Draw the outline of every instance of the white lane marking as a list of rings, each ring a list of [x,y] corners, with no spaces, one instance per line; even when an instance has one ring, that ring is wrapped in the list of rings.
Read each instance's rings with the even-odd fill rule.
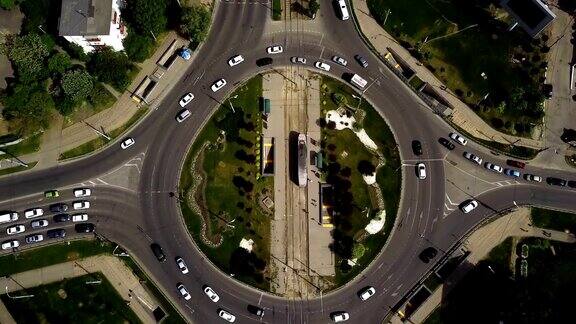
[[[99,178],[97,178],[95,179],[99,181],[103,184],[108,185],[108,183],[103,180]]]
[[[453,202],[452,201],[448,195],[449,194],[445,194],[446,197],[451,205],[456,206],[459,204]]]
[[[258,305],[260,305],[262,300],[263,294],[263,292],[261,292],[258,303]]]

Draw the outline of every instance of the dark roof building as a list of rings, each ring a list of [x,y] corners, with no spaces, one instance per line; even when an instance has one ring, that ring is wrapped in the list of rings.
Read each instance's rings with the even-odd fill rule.
[[[62,0],[61,12],[59,24],[59,36],[89,36],[106,35],[110,34],[112,14],[112,0]]]
[[[551,11],[547,5],[540,0],[501,0],[500,4],[517,22],[531,37],[535,37],[555,19],[556,15]]]

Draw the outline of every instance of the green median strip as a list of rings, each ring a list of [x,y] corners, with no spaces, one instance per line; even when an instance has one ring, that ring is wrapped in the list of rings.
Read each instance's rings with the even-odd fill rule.
[[[92,152],[106,145],[108,141],[101,137],[95,139],[64,152],[65,153],[60,154],[59,160],[63,160],[68,159],[79,157]],[[138,108],[137,112],[130,118],[130,120],[120,127],[110,131],[108,135],[113,139],[119,136],[133,125],[138,121],[147,113],[148,109],[147,107],[141,107],[143,108]]]

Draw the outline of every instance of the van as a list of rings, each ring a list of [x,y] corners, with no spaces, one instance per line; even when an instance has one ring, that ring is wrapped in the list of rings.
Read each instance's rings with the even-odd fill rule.
[[[18,220],[18,213],[14,212],[10,212],[12,213],[7,213],[0,215],[0,223],[5,223]]]
[[[345,0],[337,0],[337,4],[339,8],[342,20],[348,20],[349,18],[349,14]]]
[[[0,223],[5,223],[18,220],[18,213],[14,212],[9,212],[11,213],[7,213],[0,215]]]

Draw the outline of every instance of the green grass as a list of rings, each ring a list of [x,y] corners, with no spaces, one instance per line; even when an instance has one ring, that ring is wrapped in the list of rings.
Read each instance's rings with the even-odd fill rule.
[[[25,293],[35,295],[31,298],[19,299],[12,299],[5,295],[0,297],[17,323],[25,323],[41,322],[50,323],[142,323],[107,279],[100,272],[71,279],[66,279],[60,282],[49,284],[27,289]],[[102,280],[100,284],[87,285],[85,282],[96,279]],[[15,292],[16,296],[22,292]]]
[[[223,272],[233,273],[234,265],[231,258],[242,238],[254,239],[255,244],[253,254],[268,264],[270,256],[270,216],[263,213],[257,203],[258,195],[263,189],[273,190],[273,177],[255,179],[259,172],[258,163],[248,163],[236,157],[236,153],[256,154],[259,137],[256,131],[250,131],[242,125],[252,123],[256,130],[260,130],[260,106],[259,101],[262,94],[262,76],[257,76],[238,88],[231,96],[239,96],[232,100],[236,113],[232,113],[227,99],[224,105],[220,107],[201,132],[192,147],[181,175],[180,188],[181,195],[186,197],[192,185],[191,161],[205,142],[216,143],[221,130],[226,131],[226,141],[218,147],[213,146],[205,150],[202,166],[207,178],[205,190],[206,206],[211,216],[210,223],[213,232],[212,237],[224,236],[223,243],[215,249],[206,245],[198,238],[200,230],[200,216],[195,214],[184,200],[181,204],[187,227],[201,249]],[[259,274],[235,273],[236,277],[240,280],[260,288],[269,289],[269,282]],[[241,177],[255,186],[252,192],[241,191],[233,182],[234,177]],[[236,217],[234,229],[228,229],[224,220],[229,221]],[[248,146],[240,144],[246,141]]]
[[[567,230],[571,233],[576,233],[576,214],[562,212],[537,208],[531,208],[531,218],[533,226],[549,229],[561,231]]]
[[[273,20],[281,20],[282,18],[281,0],[273,0],[272,13]]]
[[[64,243],[52,245],[35,249],[26,250],[16,254],[9,254],[0,257],[0,276],[4,276],[56,264],[80,259],[99,254],[112,252],[113,246],[94,240],[80,240],[68,242],[71,244]]]
[[[108,141],[101,137],[95,139],[81,145],[77,147],[64,152],[60,154],[59,160],[71,159],[72,158],[79,157],[92,152],[106,145]],[[148,109],[147,107],[140,107],[136,112],[125,124],[111,131],[106,134],[113,139],[120,135],[133,125],[139,120],[147,113]]]
[[[0,150],[5,151],[14,156],[20,156],[39,151],[42,133],[39,133],[28,137],[20,143],[2,148]],[[2,158],[8,158],[10,155],[3,155]]]
[[[97,82],[88,101],[86,101],[81,105],[75,108],[74,112],[68,116],[65,117],[63,128],[64,128],[78,122],[80,122],[91,116],[111,107],[116,101],[116,99],[112,93],[100,82]]]
[[[394,225],[400,196],[401,175],[398,171],[400,163],[397,145],[390,130],[384,120],[372,106],[363,100],[359,108],[365,113],[363,126],[370,138],[374,140],[386,161],[385,165],[379,168],[377,174],[377,182],[380,187],[384,200],[386,212],[386,220],[384,228],[380,233],[369,236],[362,242],[366,248],[365,255],[358,260],[360,266],[353,267],[351,271],[343,272],[337,267],[335,282],[339,285],[344,284],[362,271],[369,262],[373,260],[383,247]],[[348,218],[350,225],[349,229],[345,231],[347,235],[353,236],[359,231],[363,230],[370,220],[362,211],[371,205],[368,189],[357,169],[358,161],[367,160],[377,163],[377,158],[361,144],[356,135],[351,130],[336,131],[323,128],[322,133],[327,136],[327,144],[333,143],[336,147],[334,152],[327,152],[338,157],[338,163],[343,167],[348,167],[353,171],[350,178],[354,207],[352,217]],[[336,109],[338,105],[331,99],[334,93],[342,94],[349,105],[353,107],[357,106],[358,100],[353,97],[354,92],[350,87],[332,78],[323,77],[321,98],[322,104],[322,116],[328,111]],[[349,154],[345,159],[340,156],[343,151]],[[337,264],[341,261],[337,257]],[[344,147],[341,143],[346,143]]]
[[[368,6],[372,15],[381,25],[388,16],[384,28],[421,61],[444,83],[467,103],[473,106],[479,103],[485,95],[489,94],[488,98],[482,101],[483,108],[475,110],[483,119],[496,128],[507,133],[527,136],[532,129],[531,123],[541,123],[538,117],[530,117],[529,113],[533,108],[523,111],[508,106],[502,113],[496,109],[500,103],[509,101],[511,89],[520,88],[539,93],[539,79],[545,74],[541,64],[544,54],[540,53],[540,47],[543,43],[538,40],[534,41],[520,29],[506,33],[507,22],[496,19],[492,15],[502,16],[502,10],[496,11],[489,9],[487,1],[430,0],[426,1],[414,0],[397,1],[393,0],[367,0]],[[513,53],[527,58],[525,68],[520,64],[511,63],[510,59]],[[460,33],[441,39],[433,39],[460,31],[470,26],[475,26]],[[524,125],[516,130],[515,123]],[[481,76],[482,72],[486,75],[486,79]]]
[[[32,162],[28,163],[28,167],[22,166],[18,166],[4,169],[0,169],[0,176],[18,172],[30,169],[31,169],[39,162],[35,161],[37,162]]]

